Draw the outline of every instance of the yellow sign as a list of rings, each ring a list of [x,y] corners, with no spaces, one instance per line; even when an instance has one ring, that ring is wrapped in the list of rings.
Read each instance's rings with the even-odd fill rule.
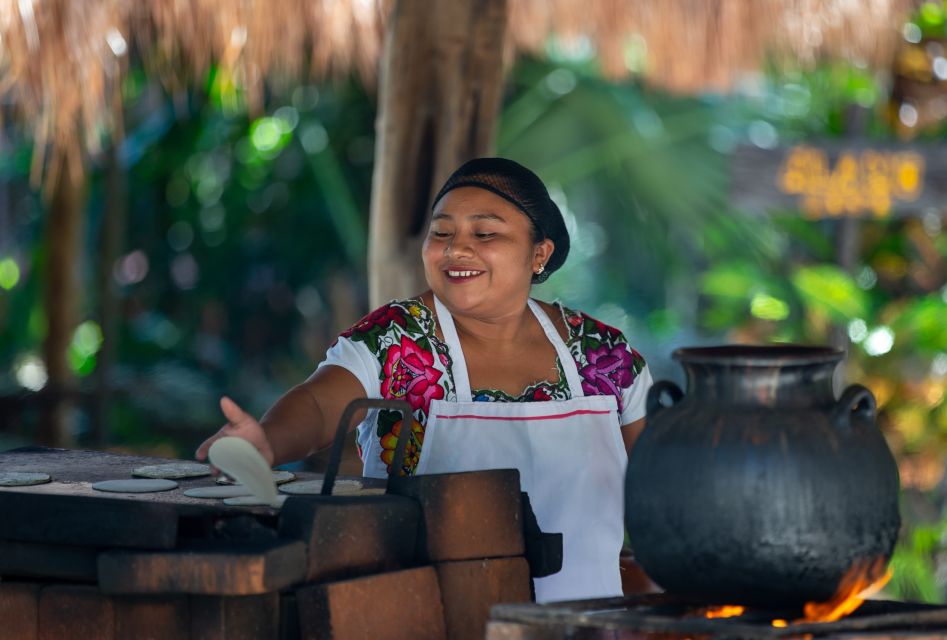
[[[906,151],[891,152],[874,150],[842,151],[832,168],[825,151],[812,147],[798,146],[790,149],[779,171],[777,186],[783,193],[800,196],[800,206],[809,218],[836,217],[870,211],[877,217],[887,217],[895,200],[912,201],[919,197],[923,189],[925,165],[924,158],[917,153]]]

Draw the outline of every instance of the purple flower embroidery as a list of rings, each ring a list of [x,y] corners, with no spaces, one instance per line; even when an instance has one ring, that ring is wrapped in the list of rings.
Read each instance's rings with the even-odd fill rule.
[[[614,395],[619,403],[619,411],[621,411],[621,389],[629,387],[634,379],[632,366],[634,360],[625,345],[621,344],[610,347],[606,344],[586,352],[588,364],[580,369],[583,391],[588,395]]]

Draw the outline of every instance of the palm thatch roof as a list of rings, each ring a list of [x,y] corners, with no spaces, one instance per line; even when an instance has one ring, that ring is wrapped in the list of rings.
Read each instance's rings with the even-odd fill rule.
[[[259,105],[265,84],[310,75],[318,77],[355,72],[368,84],[374,83],[386,22],[397,0],[0,0],[0,94],[33,129],[37,150],[50,148],[59,153],[79,154],[80,140],[94,152],[102,135],[120,126],[115,106],[130,55],[136,56],[170,87],[201,81],[212,64],[245,90],[251,105]],[[899,26],[915,0],[508,0],[507,61],[522,52],[542,53],[552,34],[563,44],[596,51],[604,75],[615,78],[638,74],[651,84],[674,91],[729,90],[746,72],[758,69],[766,57],[807,62],[826,57],[843,58],[888,69],[900,35]]]

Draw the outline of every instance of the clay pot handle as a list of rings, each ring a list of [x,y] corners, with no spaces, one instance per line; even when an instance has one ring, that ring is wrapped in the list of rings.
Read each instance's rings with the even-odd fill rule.
[[[674,382],[665,380],[655,382],[649,390],[647,395],[646,406],[646,415],[648,419],[653,417],[666,408],[661,402],[662,393],[667,392],[671,399],[671,406],[675,405],[682,399],[684,395],[682,391]]]
[[[871,391],[862,385],[854,384],[845,389],[832,411],[832,420],[836,427],[842,429],[851,429],[851,415],[856,414],[870,421],[874,420],[876,412],[876,401]]]

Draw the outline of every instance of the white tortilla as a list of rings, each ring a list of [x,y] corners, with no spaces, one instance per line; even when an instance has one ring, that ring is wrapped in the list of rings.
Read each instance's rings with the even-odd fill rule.
[[[192,462],[176,462],[174,463],[150,465],[137,468],[133,470],[132,475],[138,477],[161,479],[177,479],[202,477],[211,475],[211,471],[209,465]]]
[[[223,437],[214,442],[209,449],[208,456],[211,463],[225,473],[247,488],[261,503],[276,506],[278,497],[275,483],[273,479],[271,469],[257,449],[249,441],[236,437]]]
[[[29,486],[47,483],[51,481],[51,477],[49,474],[40,472],[23,472],[12,471],[8,472],[0,472],[0,486],[8,487],[15,486]]]
[[[186,496],[195,498],[218,499],[248,496],[252,494],[244,485],[226,485],[222,486],[196,487],[186,490],[182,493]]]
[[[145,493],[167,491],[178,487],[178,483],[167,479],[116,479],[97,482],[91,485],[93,489],[106,492],[125,493]]]
[[[231,506],[267,506],[275,508],[280,508],[285,501],[289,496],[282,495],[284,496],[277,496],[275,502],[270,502],[262,501],[254,496],[242,496],[223,499],[224,504]]]
[[[316,495],[321,494],[323,479],[294,482],[283,485],[278,488],[280,492],[293,495]],[[334,484],[333,488],[332,495],[351,495],[361,493],[364,485],[359,481],[355,480],[337,479]]]
[[[272,470],[273,481],[278,485],[293,481],[296,477],[296,475],[290,471],[280,470]],[[236,482],[231,478],[225,475],[219,475],[216,481],[219,485],[232,485]]]

